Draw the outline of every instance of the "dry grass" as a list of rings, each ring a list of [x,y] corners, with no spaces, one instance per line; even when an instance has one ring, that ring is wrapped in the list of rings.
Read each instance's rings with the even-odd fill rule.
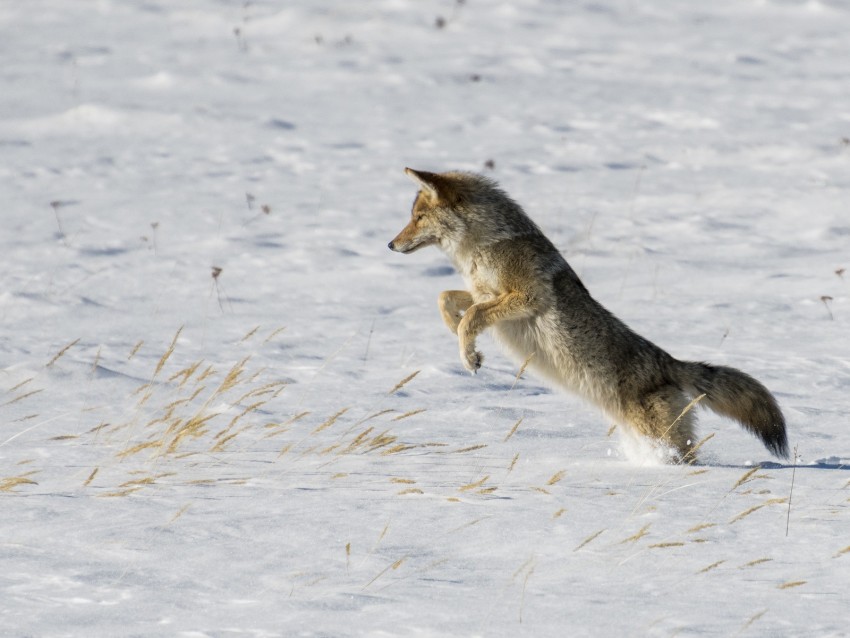
[[[504,439],[504,442],[506,442],[515,434],[523,420],[524,417],[520,417],[514,425],[510,431]]]
[[[79,337],[62,348],[46,365],[47,368],[50,368],[63,356],[74,346],[80,342],[80,338]]]
[[[706,573],[715,569],[726,562],[725,560],[720,560],[715,562],[696,572],[697,574],[701,574]]]
[[[0,492],[12,492],[17,487],[24,485],[37,485],[36,481],[31,480],[28,476],[34,473],[29,473],[29,474],[20,476],[10,477],[0,479]]]
[[[583,541],[576,547],[575,547],[573,551],[576,552],[583,548],[592,542],[606,531],[605,529],[602,529],[592,534]]]
[[[391,395],[395,393],[416,377],[422,370],[417,370],[405,377],[394,386],[387,394]]]
[[[639,531],[633,535],[627,538],[620,541],[620,544],[632,543],[636,542],[647,535],[649,529],[652,524],[645,524]]]

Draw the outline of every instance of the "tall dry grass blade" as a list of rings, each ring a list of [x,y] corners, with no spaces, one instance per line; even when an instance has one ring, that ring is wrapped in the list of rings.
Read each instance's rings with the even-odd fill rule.
[[[536,353],[532,351],[524,361],[520,367],[511,386],[509,390],[513,390],[516,385],[532,360]]]
[[[684,416],[688,413],[701,401],[707,396],[703,393],[693,399],[681,412],[662,435],[661,438],[663,439],[677,424]]]
[[[790,522],[791,504],[795,479],[795,475],[798,455],[797,454],[798,447],[795,444],[794,451],[794,463],[792,471],[792,477],[791,486],[788,499],[788,504],[786,520],[786,538],[789,534]]]
[[[101,356],[101,351],[103,347],[99,346],[91,369],[91,374],[94,375],[98,369]]]
[[[512,459],[511,463],[509,465],[507,472],[510,473],[514,468],[519,458],[520,454],[521,453],[516,453]]]
[[[742,475],[731,489],[730,491],[733,491],[737,488],[745,483],[757,472],[761,469],[758,465],[746,472]]]
[[[400,415],[393,418],[392,421],[399,421],[406,418],[425,412],[426,408],[419,409],[413,410]]]
[[[138,352],[144,344],[144,340],[139,340],[131,350],[127,358],[128,361],[132,359]]]
[[[0,403],[0,407],[4,407],[16,403],[25,399],[29,397],[37,394],[43,391],[43,389],[36,389],[21,395],[10,400],[5,403],[1,404]]]
[[[285,326],[278,328],[271,333],[266,338],[263,343],[265,344],[272,340],[272,339],[280,333],[286,330]]]
[[[715,562],[696,572],[698,574],[706,573],[718,567],[726,562],[725,560],[720,560]]]
[[[259,324],[255,327],[246,334],[242,338],[239,343],[243,343],[251,338],[257,333],[261,326]]]
[[[35,377],[30,377],[20,382],[5,392],[10,393],[11,393],[17,390],[34,380]]]
[[[89,486],[97,474],[98,474],[99,468],[95,468],[90,474],[86,480],[83,484],[83,488]]]
[[[604,533],[605,529],[603,529],[596,532],[587,538],[573,550],[574,552],[578,551],[584,547],[589,544],[597,538]]]
[[[487,444],[475,444],[477,445],[468,446],[454,451],[453,453],[458,454],[465,453],[482,449],[487,447]]]
[[[130,447],[116,454],[117,458],[125,458],[146,449],[158,448],[162,446],[162,442],[157,440],[157,441],[144,442]]]
[[[714,523],[703,523],[695,526],[687,530],[687,533],[695,533],[699,531],[713,527],[717,525]]]
[[[249,356],[238,362],[230,369],[219,387],[214,391],[213,396],[224,394],[235,386],[240,383],[240,378],[245,369],[245,366],[251,357]]]
[[[204,360],[200,360],[175,373],[168,379],[170,383],[181,377],[183,377],[177,387],[182,387],[195,373],[202,364]]]
[[[529,579],[534,572],[536,566],[532,565],[527,572],[523,581],[521,597],[519,615],[519,623],[522,624],[527,585]]]
[[[547,481],[546,485],[551,486],[561,481],[563,478],[566,472],[565,470],[561,470],[557,472]]]
[[[507,442],[516,432],[518,429],[524,418],[525,417],[520,417],[514,425],[510,431],[505,438],[503,442]]]
[[[376,581],[384,575],[391,570],[396,570],[404,563],[408,556],[404,556],[393,563],[387,567],[378,574],[362,588],[365,590],[370,586]]]
[[[17,486],[24,485],[30,484],[35,485],[38,483],[24,476],[20,476],[16,477],[11,477],[0,479],[0,492],[12,492]]]
[[[391,413],[396,411],[392,409],[385,409],[378,412],[372,414],[358,421],[355,425],[359,425],[365,422],[380,416]]]
[[[387,394],[392,395],[417,376],[422,370],[416,370],[416,371],[407,376],[397,383]]]
[[[311,435],[314,435],[318,433],[331,427],[337,420],[340,417],[347,412],[351,408],[346,407],[336,413],[330,417],[311,432]]]
[[[166,352],[161,357],[156,367],[153,377],[155,379],[164,366],[167,361],[173,353],[178,339],[183,329],[182,325],[175,334]]]
[[[621,541],[620,540],[620,544],[630,543],[634,543],[642,538],[647,535],[648,530],[652,523],[644,525],[636,534]]]
[[[770,610],[765,609],[764,610],[756,614],[749,619],[739,630],[736,635],[740,635],[744,633],[747,629],[760,619]]]
[[[490,476],[487,475],[479,480],[462,486],[457,490],[460,492],[464,492],[472,490],[480,487],[489,480]]]
[[[68,350],[80,342],[81,338],[78,338],[73,341],[64,347],[46,364],[46,367],[49,368],[53,366]]]
[[[172,518],[166,523],[166,527],[171,524],[179,518],[187,511],[188,511],[192,504],[186,504],[172,516]]]
[[[758,505],[753,506],[733,517],[729,522],[730,524],[736,522],[765,507],[771,505],[784,503],[788,500],[784,498],[772,498]]]
[[[686,453],[682,460],[683,464],[692,465],[697,462],[697,453],[700,448],[714,437],[716,433],[711,433],[705,437],[701,440]]]

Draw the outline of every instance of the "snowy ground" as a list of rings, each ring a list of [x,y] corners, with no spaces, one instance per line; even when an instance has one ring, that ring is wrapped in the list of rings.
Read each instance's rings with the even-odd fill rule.
[[[850,9],[844,1],[609,2],[394,0],[374,2],[36,1],[0,5],[0,216],[0,636],[849,636],[850,539],[850,213]],[[678,357],[735,365],[772,388],[786,412],[799,467],[780,464],[734,424],[703,413],[704,464],[674,468],[640,462],[596,410],[524,376],[484,338],[485,368],[474,378],[465,373],[435,307],[436,294],[461,282],[436,249],[402,257],[385,246],[405,223],[415,189],[401,171],[406,167],[488,171],[538,220],[604,305]]]

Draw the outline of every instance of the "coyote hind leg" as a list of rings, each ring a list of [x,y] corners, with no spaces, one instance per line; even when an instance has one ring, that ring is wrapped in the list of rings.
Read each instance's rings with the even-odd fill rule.
[[[645,395],[628,409],[626,414],[629,424],[640,434],[652,440],[663,444],[675,450],[681,462],[690,463],[696,461],[694,448],[696,444],[694,430],[694,416],[692,411],[684,412],[690,402],[680,389],[667,385]]]

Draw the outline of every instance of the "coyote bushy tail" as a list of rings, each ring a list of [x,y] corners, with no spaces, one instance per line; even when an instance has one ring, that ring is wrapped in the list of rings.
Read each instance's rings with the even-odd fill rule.
[[[774,397],[761,383],[749,375],[734,368],[700,362],[678,361],[679,382],[690,395],[705,395],[700,404],[720,415],[736,420],[748,431],[760,439],[770,452],[779,457],[787,458],[789,454],[785,423],[783,415]]]

